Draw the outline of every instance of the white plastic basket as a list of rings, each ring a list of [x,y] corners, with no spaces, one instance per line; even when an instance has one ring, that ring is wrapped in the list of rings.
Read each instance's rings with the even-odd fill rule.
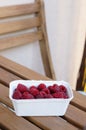
[[[60,116],[64,115],[68,107],[69,103],[72,99],[73,98],[73,94],[72,90],[70,86],[67,82],[63,81],[46,81],[38,80],[40,81],[32,80],[17,80],[13,81],[10,83],[9,96],[13,104],[16,115],[21,116]],[[14,89],[16,88],[19,83],[21,83],[27,86],[35,85],[36,86],[41,83],[43,83],[47,85],[45,86],[54,85],[52,84],[64,85],[67,89],[69,98],[65,99],[58,98],[46,99],[30,99],[24,100],[26,99],[18,100],[12,98],[12,97]]]

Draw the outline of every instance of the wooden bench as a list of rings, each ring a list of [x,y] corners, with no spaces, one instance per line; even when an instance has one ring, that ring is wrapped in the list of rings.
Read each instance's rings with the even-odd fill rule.
[[[51,57],[48,40],[46,29],[45,15],[44,12],[44,4],[42,0],[35,0],[35,2],[27,4],[15,5],[14,6],[12,5],[10,6],[0,7],[0,51],[2,51],[2,50],[15,47],[20,46],[31,43],[36,42],[34,41],[39,41],[40,50],[43,62],[45,72],[47,76],[53,79],[55,79],[55,75],[52,62]],[[30,55],[29,53],[28,51],[28,55]],[[30,30],[32,29],[33,31]]]
[[[17,117],[13,111],[11,111],[11,109],[13,110],[13,106],[8,96],[9,96],[9,83],[14,80],[24,79],[28,80],[26,79],[33,80],[31,79],[40,80],[52,80],[47,77],[41,75],[16,63],[1,56],[0,57],[0,128],[3,130],[18,130],[22,129],[29,130],[27,129],[36,130],[73,130],[86,130],[86,105],[85,100],[86,102],[86,96],[82,95],[76,91],[72,91],[74,92],[74,97],[69,106],[65,115],[60,117],[59,116],[55,116],[45,117],[47,116],[41,117],[34,117],[36,116],[29,117],[31,116],[25,117]]]

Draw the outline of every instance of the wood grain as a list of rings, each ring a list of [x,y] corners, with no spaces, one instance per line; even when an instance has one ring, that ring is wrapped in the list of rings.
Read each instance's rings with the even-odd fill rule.
[[[14,113],[8,109],[1,105],[0,106],[0,122],[3,126],[4,127],[7,129],[12,130],[25,130],[23,129],[28,130],[28,129],[33,130],[42,130],[30,122],[21,117],[20,119],[18,116],[15,116],[15,113]]]
[[[71,104],[72,104],[77,107],[81,109],[86,112],[86,105],[85,100],[86,102],[86,96],[83,95],[76,91],[73,91],[74,95],[75,95],[72,101],[71,100]],[[81,99],[81,100],[80,101],[80,99]]]
[[[56,78],[55,71],[54,73],[54,68],[52,60],[51,55],[49,44],[47,32],[47,30],[46,25],[47,27],[46,22],[45,13],[44,4],[43,0],[35,0],[35,1],[40,3],[41,9],[40,7],[40,12],[37,14],[36,15],[40,16],[41,22],[41,26],[39,27],[38,28],[39,31],[41,29],[43,33],[43,39],[39,41],[40,43],[41,56],[42,56],[44,68],[47,76],[55,80]]]
[[[17,35],[13,36],[5,37],[0,39],[0,50],[4,50],[5,49],[14,47],[26,44],[32,43],[42,39],[42,32],[40,31],[38,32],[31,32]]]
[[[10,71],[7,71],[2,68],[0,68],[0,78],[1,76],[0,81],[1,82],[4,84],[9,85],[10,82],[17,79],[21,79],[19,77],[11,73],[8,72]]]
[[[80,127],[82,129],[84,129],[82,128],[86,126],[86,112],[83,111],[74,106],[70,105],[68,108],[68,109],[65,115],[65,119],[67,120],[76,126]],[[78,118],[77,119],[77,117],[78,117]]]
[[[33,17],[31,18],[27,18],[23,19],[8,21],[0,23],[0,34],[4,34],[14,32],[23,30],[28,29],[34,28],[35,27],[40,26],[41,22],[40,24],[40,18],[38,17]]]
[[[17,5],[13,6],[15,5],[11,6],[13,5],[10,6],[0,7],[0,18],[3,18],[16,16],[30,14],[34,13],[39,11],[40,9],[39,3],[38,2],[36,3],[25,4]]]

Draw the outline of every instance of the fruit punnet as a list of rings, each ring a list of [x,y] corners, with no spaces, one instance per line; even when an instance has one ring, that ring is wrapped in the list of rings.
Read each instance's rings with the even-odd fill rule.
[[[17,86],[17,87],[14,91],[12,97],[14,99],[18,99],[16,100],[23,99],[39,99],[54,98],[60,98],[67,99],[68,97],[68,93],[66,87],[64,85],[60,85],[54,84],[50,86],[47,86],[43,83],[39,84],[38,86],[34,86],[33,84],[33,86],[29,86],[29,89],[28,87],[24,85],[19,83]]]

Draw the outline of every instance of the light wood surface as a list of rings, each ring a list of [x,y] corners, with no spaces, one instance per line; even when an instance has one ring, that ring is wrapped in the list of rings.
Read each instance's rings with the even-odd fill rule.
[[[11,48],[17,46],[24,45],[22,44],[32,43],[36,41],[41,40],[43,36],[42,37],[42,32],[40,31],[38,32],[24,33],[24,34],[12,36],[11,37],[7,37],[0,39],[0,50],[6,49],[7,48]]]
[[[37,12],[39,12],[40,8],[40,6],[38,2],[35,3],[27,4],[16,5],[14,6],[15,5],[11,6],[0,7],[0,18],[3,18],[16,16],[30,14]]]
[[[4,34],[14,32],[16,31],[19,31],[27,29],[30,29],[35,27],[40,26],[41,22],[40,24],[40,18],[39,17],[36,17],[32,18],[28,18],[19,20],[15,20],[3,22],[0,23],[0,34],[2,34],[6,33]]]

